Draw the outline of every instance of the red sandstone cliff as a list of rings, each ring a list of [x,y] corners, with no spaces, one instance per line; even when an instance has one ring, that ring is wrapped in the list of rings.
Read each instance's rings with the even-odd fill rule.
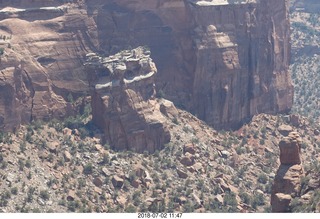
[[[2,98],[0,104],[1,124],[2,128],[11,128],[32,118],[49,118],[68,115],[67,95],[72,94],[75,98],[88,90],[85,74],[82,65],[86,54],[93,51],[113,54],[122,50],[148,44],[152,52],[152,57],[159,69],[155,81],[158,90],[162,90],[167,98],[171,100],[178,106],[190,111],[216,128],[228,128],[233,127],[255,114],[264,112],[275,113],[289,110],[292,104],[293,89],[288,69],[290,45],[289,41],[288,0],[262,0],[258,3],[234,4],[217,4],[213,1],[178,0],[166,1],[155,0],[145,1],[120,0],[116,1],[108,0],[72,1],[75,3],[63,4],[57,1],[22,1],[0,1],[0,18],[0,34],[9,36],[10,40],[3,42],[6,47],[1,59],[0,71],[6,72],[2,81],[1,90],[12,93],[11,105]],[[21,97],[10,81],[15,68],[18,69],[22,60],[25,64],[20,74],[28,73],[29,88],[21,86],[25,97]],[[12,109],[14,113],[9,113],[4,107]],[[60,112],[58,116],[55,109],[56,104]],[[45,6],[55,6],[52,8],[39,8]]]

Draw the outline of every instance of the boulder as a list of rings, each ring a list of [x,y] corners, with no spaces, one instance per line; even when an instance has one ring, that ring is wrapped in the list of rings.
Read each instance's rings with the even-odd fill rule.
[[[114,175],[116,176],[113,176],[112,181],[113,186],[116,188],[122,188],[123,184],[124,184],[124,180],[118,176]]]
[[[280,126],[279,126],[278,130],[280,133],[281,134],[285,136],[288,136],[291,131],[292,133],[293,129],[291,126],[287,125],[282,125]]]
[[[64,154],[64,158],[66,162],[70,162],[72,158],[71,154],[67,151],[65,151]]]
[[[276,213],[278,213],[289,212],[289,208],[292,198],[290,195],[281,193],[276,193],[273,199],[272,200],[272,211]]]
[[[131,185],[135,188],[139,188],[139,187],[141,183],[142,182],[138,179],[134,179],[136,180],[132,180]]]
[[[192,166],[194,163],[194,156],[191,154],[187,152],[180,160],[180,163],[185,166]]]
[[[94,190],[97,194],[101,195],[102,193],[102,189],[98,187],[95,187]]]
[[[145,171],[144,167],[143,167],[139,165],[135,167],[135,174],[136,176],[142,178],[140,177],[145,177]]]
[[[6,177],[6,181],[10,183],[10,185],[13,183],[16,177],[15,178],[15,174],[9,173],[8,174]]]
[[[226,159],[227,158],[231,156],[231,153],[225,150],[221,151],[221,156]]]
[[[214,200],[221,204],[223,204],[224,199],[223,198],[220,194],[219,194],[215,196]]]
[[[93,184],[98,187],[102,187],[103,183],[103,182],[100,177],[95,177],[93,180]]]
[[[74,201],[76,197],[76,194],[74,190],[69,190],[68,194],[67,195],[67,201]]]
[[[102,171],[104,175],[108,177],[109,175],[110,177],[111,173],[105,166],[103,169],[102,167]]]
[[[60,145],[59,146],[59,142],[51,142],[49,143],[48,144],[48,148],[51,153],[57,153],[57,150]]]
[[[202,200],[194,193],[192,193],[192,196],[196,204],[196,208],[200,208],[202,206],[203,202],[204,201],[200,201]]]
[[[293,126],[299,127],[301,123],[299,115],[293,114],[291,115],[290,116],[290,121]]]
[[[145,174],[143,180],[146,182],[152,183],[153,180],[149,172],[145,170]]]
[[[160,112],[166,116],[167,117],[171,119],[177,118],[179,114],[178,111],[172,102],[164,99],[161,99],[160,104]]]
[[[53,190],[57,190],[59,188],[57,184],[53,184],[52,187]]]
[[[188,153],[187,152],[193,155],[196,153],[196,147],[193,143],[189,143],[189,144],[184,145],[184,153]]]
[[[189,166],[185,168],[190,172],[193,173],[195,172],[195,168],[193,166]]]
[[[72,134],[72,130],[68,128],[64,128],[62,131],[64,135],[69,136]]]
[[[196,162],[193,166],[196,172],[201,174],[205,172],[205,168],[204,170],[202,163],[198,162]]]
[[[186,179],[188,176],[187,172],[184,171],[180,169],[177,169],[177,173],[180,178]]]
[[[127,198],[124,196],[119,196],[116,198],[116,202],[122,207],[124,207],[127,202]]]
[[[95,146],[95,150],[99,151],[101,153],[105,152],[104,151],[104,149],[102,145],[100,144],[95,144],[94,148]]]
[[[279,144],[280,150],[280,160],[281,164],[288,165],[300,164],[301,162],[300,154],[301,150],[301,143],[302,141],[298,133],[294,132],[292,132],[288,135],[289,136],[282,139]]]

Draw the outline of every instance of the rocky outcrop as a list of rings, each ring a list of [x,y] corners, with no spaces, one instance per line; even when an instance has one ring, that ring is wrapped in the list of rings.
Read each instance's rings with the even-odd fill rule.
[[[286,137],[282,140],[281,140],[279,144],[280,150],[280,158],[281,164],[286,165],[290,165],[301,164],[300,152],[301,150],[301,139],[298,133],[294,132],[291,132],[288,137]]]
[[[114,149],[121,150],[129,149],[140,153],[145,151],[152,152],[159,150],[170,141],[170,134],[167,125],[167,119],[166,115],[177,116],[171,114],[177,112],[173,104],[166,100],[155,98],[156,94],[155,90],[154,77],[157,72],[156,66],[150,57],[150,53],[146,48],[140,47],[133,50],[128,50],[106,58],[99,57],[94,54],[88,54],[88,61],[86,64],[88,71],[92,100],[92,109],[93,121],[98,127],[104,131],[106,139]]]
[[[280,141],[279,145],[280,149],[280,160],[281,164],[277,172],[272,189],[271,204],[273,212],[289,212],[291,200],[299,195],[301,187],[301,178],[304,174],[303,168],[302,168],[300,155],[301,149],[301,139],[298,133],[294,132],[290,132],[289,136]]]
[[[0,72],[1,82],[0,87],[1,91],[0,104],[0,125],[1,129],[12,130],[20,124],[28,123],[33,120],[41,119],[62,118],[72,114],[73,112],[70,102],[67,97],[71,95],[74,100],[85,93],[88,89],[88,85],[86,79],[83,69],[82,61],[85,54],[91,51],[90,47],[95,38],[88,39],[91,32],[86,30],[90,29],[95,23],[79,8],[73,10],[76,5],[71,6],[69,12],[66,6],[59,1],[32,1],[18,0],[16,1],[0,1],[0,35],[6,39],[0,39],[0,48],[4,48],[4,52],[0,57]]]
[[[282,125],[280,126],[279,126],[278,130],[280,133],[281,134],[284,136],[288,136],[291,131],[292,133],[293,129],[291,126],[287,125]]]
[[[82,1],[74,1],[63,4],[57,0],[35,1],[17,0],[15,1],[0,1],[0,34],[10,39],[4,42],[5,51],[1,58],[0,70],[5,71],[20,64],[20,60],[25,60],[24,72],[28,72],[34,91],[27,95],[28,102],[18,97],[16,108],[24,107],[33,118],[47,118],[58,117],[52,107],[58,103],[59,117],[68,116],[67,97],[71,95],[74,99],[88,92],[88,85],[82,66],[86,53],[99,52],[109,55],[142,45],[148,45],[152,52],[152,57],[158,67],[159,74],[154,76],[157,90],[178,106],[189,111],[216,128],[232,128],[258,113],[275,113],[288,111],[292,104],[293,89],[288,69],[290,45],[289,40],[288,0],[235,1],[217,0],[208,1],[186,0],[151,0],[147,1],[141,0],[133,1],[129,0],[109,1],[102,0]],[[26,117],[22,115],[16,116],[4,112],[5,104],[0,103],[1,117],[6,118],[2,126],[14,127],[21,122],[17,117]]]

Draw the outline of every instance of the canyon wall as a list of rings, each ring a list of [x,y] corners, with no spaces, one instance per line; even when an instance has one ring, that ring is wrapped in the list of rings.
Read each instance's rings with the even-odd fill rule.
[[[287,11],[285,1],[262,1],[258,3],[229,5],[214,5],[198,3],[192,6],[192,12],[196,25],[195,33],[196,51],[196,68],[194,74],[192,111],[202,119],[215,127],[222,128],[232,127],[245,119],[262,112],[274,113],[287,111],[292,105],[293,90],[288,69],[290,55],[289,32],[289,24],[286,12]]]
[[[98,44],[97,37],[90,36],[91,30],[95,31],[97,29],[95,23],[79,5],[64,5],[59,1],[20,1],[0,1],[0,36],[1,34],[0,46],[4,51],[0,58],[0,87],[1,91],[0,106],[0,128],[6,130],[12,130],[21,123],[25,124],[37,119],[42,119],[63,118],[74,113],[71,102],[68,98],[73,99],[85,94],[88,90],[88,86],[86,74],[83,69],[83,62],[85,54],[95,49],[93,44]]]
[[[21,62],[25,63],[21,74],[28,73],[28,80],[33,86],[31,93],[25,90],[26,96],[24,100],[14,90],[10,107],[23,108],[24,115],[20,119],[3,109],[7,102],[1,99],[0,106],[0,113],[3,118],[2,127],[11,127],[35,118],[60,117],[67,116],[70,110],[67,98],[70,94],[75,98],[86,93],[88,89],[83,63],[87,53],[94,52],[108,56],[123,50],[145,45],[150,48],[153,59],[157,66],[158,73],[155,77],[156,88],[177,106],[191,112],[216,128],[234,128],[257,113],[275,113],[288,111],[292,105],[293,89],[288,68],[290,50],[289,37],[288,0],[233,1],[217,0],[208,1],[182,0],[136,0],[106,0],[69,1],[72,3],[61,3],[67,1],[34,1],[29,6],[24,0],[16,1],[0,1],[0,34],[10,37],[0,44],[7,47],[1,58],[1,71],[7,71],[6,75],[13,75],[13,69],[18,69]],[[2,82],[1,89],[5,90],[11,85],[7,77]],[[58,103],[60,112],[57,116],[53,106]],[[25,12],[16,9],[26,8]]]

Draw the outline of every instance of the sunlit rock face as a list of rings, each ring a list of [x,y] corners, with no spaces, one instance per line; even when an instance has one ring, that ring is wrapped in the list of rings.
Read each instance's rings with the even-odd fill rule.
[[[92,102],[93,122],[99,126],[104,132],[106,140],[110,143],[113,148],[117,150],[132,150],[140,153],[145,151],[152,152],[162,149],[163,146],[170,141],[170,134],[167,127],[167,113],[163,114],[161,112],[171,112],[174,108],[173,104],[167,104],[170,102],[163,99],[160,100],[155,97],[156,92],[155,89],[154,78],[157,70],[155,65],[150,57],[150,53],[146,48],[140,47],[133,50],[127,50],[112,56],[105,58],[100,57],[94,54],[87,54],[88,59],[86,66],[88,73],[91,90]],[[162,110],[163,107],[168,110]]]
[[[98,19],[104,26],[106,31],[101,35],[106,36],[103,45],[110,50],[117,50],[119,45],[149,45],[158,68],[156,79],[157,88],[165,92],[167,98],[173,101],[176,105],[186,109],[216,128],[234,128],[255,114],[265,112],[270,113],[285,112],[291,108],[293,99],[293,87],[288,69],[290,53],[289,34],[288,1],[226,1],[222,0],[208,1],[178,1],[148,1],[147,5],[144,1],[127,1],[123,0],[107,4],[98,13]]]
[[[14,80],[8,79],[8,75],[13,75],[14,69],[20,69],[24,78],[28,72],[27,85],[23,96],[16,92],[21,88],[13,89],[11,105],[6,104],[9,100],[0,99],[0,127],[9,129],[22,123],[26,123],[33,119],[48,119],[56,117],[61,118],[70,115],[70,106],[66,98],[71,95],[75,99],[88,91],[88,83],[83,66],[87,53],[94,52],[108,56],[126,49],[135,48],[145,44],[151,49],[151,57],[156,64],[158,73],[154,77],[156,89],[180,108],[187,110],[216,128],[234,128],[257,113],[275,113],[288,111],[291,107],[293,98],[293,89],[288,68],[290,54],[288,8],[288,0],[217,0],[207,1],[185,0],[136,0],[120,0],[116,1],[108,0],[75,1],[65,4],[57,0],[36,1],[14,0],[0,2],[0,34],[6,37],[6,41],[0,40],[0,47],[6,47],[1,59],[0,71],[6,72],[1,85],[6,93]],[[19,109],[14,114],[4,107]]]
[[[292,106],[293,89],[288,69],[290,53],[289,34],[289,25],[287,17],[287,5],[285,1],[252,1],[245,3],[247,1],[231,1],[239,4],[223,4],[224,1],[200,1],[191,5],[190,9],[195,21],[195,40],[196,67],[194,72],[193,91],[193,104],[192,111],[200,118],[217,128],[226,128],[233,127],[255,114],[263,112],[273,113],[287,111]]]

